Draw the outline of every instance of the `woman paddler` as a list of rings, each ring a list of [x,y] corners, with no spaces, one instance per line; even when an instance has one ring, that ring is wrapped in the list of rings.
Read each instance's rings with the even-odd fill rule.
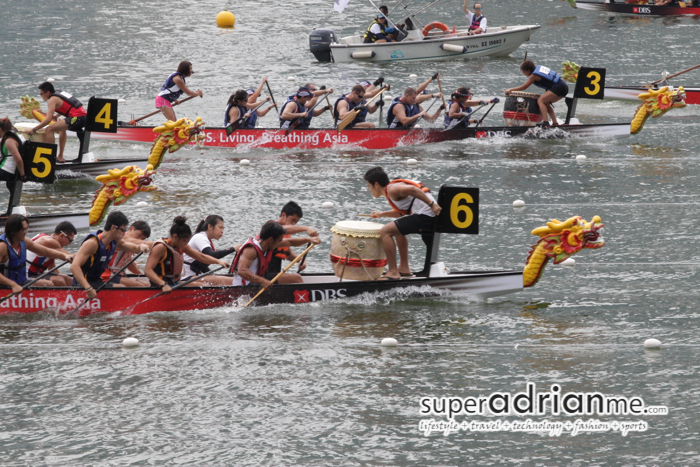
[[[26,237],[29,227],[29,219],[25,216],[14,214],[9,216],[5,224],[5,233],[0,236],[0,285],[11,288],[13,293],[20,294],[23,289],[22,285],[28,281],[26,272],[27,260],[27,250],[35,253],[40,256],[67,261],[73,261],[73,256],[64,252],[47,248],[34,242]],[[38,287],[50,287],[54,284],[49,280],[42,279],[33,284]]]
[[[222,250],[218,250],[214,247],[213,240],[220,240],[224,232],[224,221],[222,217],[218,215],[210,215],[200,222],[195,231],[188,244],[191,248],[208,256],[219,259],[223,258],[229,254],[237,252],[240,245]],[[208,266],[186,254],[183,254],[184,265],[183,268],[183,280],[209,271]],[[233,281],[233,277],[229,276],[205,276],[202,281],[214,285],[232,285]]]
[[[553,126],[559,126],[552,104],[564,98],[568,93],[568,86],[559,73],[542,66],[536,66],[531,60],[526,60],[520,65],[521,72],[528,77],[527,81],[522,85],[517,87],[508,89],[504,91],[506,96],[511,92],[516,91],[523,91],[533,84],[545,90],[545,92],[538,98],[537,102],[543,119],[542,126],[548,126],[547,114],[551,117]]]
[[[15,187],[18,180],[22,182],[27,180],[24,169],[22,153],[25,140],[13,130],[14,128],[9,118],[5,117],[4,119],[0,119],[0,181],[5,181],[10,194],[8,206],[8,210],[5,215],[10,215],[14,202]]]
[[[176,115],[172,105],[177,105],[181,102],[177,99],[184,93],[192,97],[198,96],[202,98],[203,94],[202,90],[192,91],[186,85],[185,78],[189,77],[194,73],[191,62],[187,61],[182,61],[178,66],[177,71],[173,73],[167,78],[155,100],[155,107],[161,111],[166,119],[170,121],[176,121]]]
[[[444,124],[445,128],[456,128],[454,127],[466,128],[471,123],[478,123],[478,120],[468,118],[472,111],[471,106],[480,105],[485,105],[488,103],[496,103],[500,101],[497,97],[488,101],[471,99],[473,95],[469,87],[460,87],[451,96],[451,100],[447,101],[448,110],[445,115],[444,120]]]
[[[192,232],[184,216],[178,216],[174,220],[170,230],[170,237],[166,239],[161,239],[155,242],[145,266],[145,273],[153,286],[161,288],[164,293],[169,293],[182,276],[184,263],[183,254],[185,253],[190,257],[205,264],[218,264],[228,268],[228,263],[222,260],[204,254],[192,248],[188,243],[192,237]],[[193,287],[200,287],[209,285],[202,281],[196,281],[187,285]]]

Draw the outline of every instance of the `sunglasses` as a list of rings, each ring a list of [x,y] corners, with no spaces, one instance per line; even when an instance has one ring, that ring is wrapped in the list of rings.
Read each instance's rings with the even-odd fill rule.
[[[127,229],[119,227],[117,229],[123,232],[124,233],[128,232],[127,231]]]
[[[473,8],[476,10],[480,10],[483,8]]]
[[[65,232],[61,231],[60,233],[64,235],[68,240],[68,242],[69,244],[73,242],[73,238],[69,237]]]

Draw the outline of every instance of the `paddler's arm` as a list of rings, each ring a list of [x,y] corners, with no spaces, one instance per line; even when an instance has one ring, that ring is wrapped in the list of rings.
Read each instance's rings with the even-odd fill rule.
[[[31,251],[39,256],[62,260],[72,262],[75,257],[64,250],[52,249],[34,242],[28,238],[25,237],[24,241],[26,245],[27,250]]]
[[[288,234],[291,235],[306,232],[308,236],[317,238],[318,234],[317,230],[311,227],[299,225],[290,225],[288,226],[283,226]]]
[[[198,251],[193,248],[188,244],[182,248],[183,252],[192,258],[202,263],[211,265],[212,264],[218,264],[224,267],[228,267],[231,265],[223,260],[201,253],[203,252]]]
[[[263,77],[261,82],[260,84],[253,94],[249,97],[248,101],[249,103],[257,101],[257,100],[261,95],[264,84],[268,81],[268,77]]]
[[[535,82],[537,77],[534,74],[529,76],[527,80],[523,85],[505,90],[504,89],[504,94],[507,95],[511,92],[518,91],[523,91],[528,88]]]
[[[443,94],[439,93],[435,93],[431,94],[419,94],[416,98],[416,103],[420,104],[428,100],[435,98],[441,98]]]
[[[0,275],[0,285],[7,287],[11,289],[13,293],[19,294],[23,291],[23,287],[1,274]],[[2,242],[0,245],[0,259],[4,263],[9,259],[7,247],[6,243]]]
[[[390,185],[389,194],[393,199],[405,199],[406,197],[411,196],[422,201],[431,207],[432,212],[438,215],[442,208],[422,191],[422,190],[415,186],[403,183]]]
[[[278,107],[274,103],[264,109],[258,109],[257,113],[258,115],[258,117],[263,117],[272,109]]]
[[[393,210],[386,211],[380,212],[382,211],[374,211],[370,214],[371,218],[390,217],[402,217],[402,214],[398,211],[396,211],[392,209]]]
[[[420,85],[418,87],[416,90],[419,95],[425,90],[430,83],[440,77],[440,73],[435,73],[432,77],[428,79]]]
[[[137,254],[142,252],[147,254],[151,249],[148,244],[148,242],[143,242],[138,244],[136,243],[132,243],[124,239],[120,239],[117,243],[116,250],[121,251],[125,251]]]
[[[292,120],[298,118],[307,116],[307,112],[298,113],[291,111],[292,108],[296,110],[296,104],[293,102],[288,102],[284,108],[281,116],[282,120]]]
[[[427,114],[427,111],[424,118],[431,123],[435,121],[444,108],[444,105],[441,105],[437,111],[432,115]]]
[[[47,104],[48,108],[47,110],[46,117],[36,126],[26,133],[31,136],[37,131],[42,128],[50,124],[53,119],[54,114],[56,107],[56,99],[60,101],[60,98],[54,96],[48,99]]]
[[[181,76],[178,75],[173,78],[173,81],[178,87],[181,90],[186,94],[191,97],[200,96],[198,97],[203,97],[203,93],[201,90],[193,91],[188,88]],[[177,102],[179,103],[179,99]]]
[[[270,281],[261,276],[255,275],[249,269],[252,264],[257,258],[257,254],[255,249],[251,247],[244,249],[239,260],[237,274],[247,281],[253,283],[259,283],[266,289],[273,285]]]
[[[96,297],[96,292],[88,282],[83,273],[81,267],[98,249],[98,242],[96,238],[92,237],[83,243],[76,254],[71,266],[70,270],[75,280],[86,290],[88,299],[92,299]]]
[[[283,240],[280,244],[281,247],[285,247],[298,246],[304,245],[308,243],[313,243],[315,246],[321,243],[320,237],[298,237],[296,238],[288,238]]]
[[[418,120],[422,116],[426,113],[421,112],[411,117],[406,117],[405,110],[404,106],[395,105],[393,111],[395,116],[400,122],[404,126],[409,126]]]
[[[348,110],[348,102],[344,100],[341,100],[337,105],[337,110],[339,117],[340,120],[343,120],[351,111]]]
[[[155,273],[155,268],[159,262],[166,258],[167,252],[166,246],[161,243],[159,243],[152,248],[145,267],[145,276],[153,283],[158,285],[165,294],[170,293],[171,289],[167,283]]]

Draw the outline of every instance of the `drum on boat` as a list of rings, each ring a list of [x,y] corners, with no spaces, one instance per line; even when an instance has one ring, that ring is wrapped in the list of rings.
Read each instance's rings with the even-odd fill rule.
[[[505,126],[533,126],[542,121],[542,116],[537,101],[540,95],[536,93],[513,91],[506,98],[504,105],[503,117],[505,121]]]
[[[27,141],[31,141],[39,143],[44,142],[45,127],[40,129],[32,136],[28,136],[27,132],[34,128],[38,123],[34,122],[17,122],[12,124],[16,129],[18,133],[22,135]]]
[[[376,280],[380,278],[387,262],[380,238],[379,232],[383,225],[378,223],[362,221],[340,221],[330,229],[333,234],[330,256],[336,276],[342,279],[355,280]]]

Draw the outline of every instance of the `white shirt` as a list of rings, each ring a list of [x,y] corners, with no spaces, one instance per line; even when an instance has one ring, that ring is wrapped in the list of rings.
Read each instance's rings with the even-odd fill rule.
[[[374,23],[370,28],[370,32],[374,34],[382,34],[382,29],[380,24],[378,23]]]
[[[435,217],[435,213],[432,211],[431,207],[421,200],[412,196],[409,196],[404,199],[399,201],[392,199],[392,201],[399,209],[404,210],[408,210],[410,205],[411,212],[408,214],[419,214],[426,215],[431,217]],[[430,200],[434,202],[435,200],[431,193],[427,192],[425,194]],[[411,201],[413,203],[411,206]]]
[[[212,248],[212,245],[205,231],[202,231],[192,236],[192,237],[188,244],[191,247],[195,250],[201,252],[207,247]],[[183,260],[184,260],[182,277],[184,278],[191,277],[196,275],[187,263],[191,263],[195,260],[186,254],[183,253]]]
[[[487,24],[487,22],[486,17],[483,17],[479,23],[480,27],[483,30],[480,32],[484,33],[486,32]],[[470,11],[466,16],[468,20],[469,25],[470,27],[473,20],[475,15],[474,13]]]

